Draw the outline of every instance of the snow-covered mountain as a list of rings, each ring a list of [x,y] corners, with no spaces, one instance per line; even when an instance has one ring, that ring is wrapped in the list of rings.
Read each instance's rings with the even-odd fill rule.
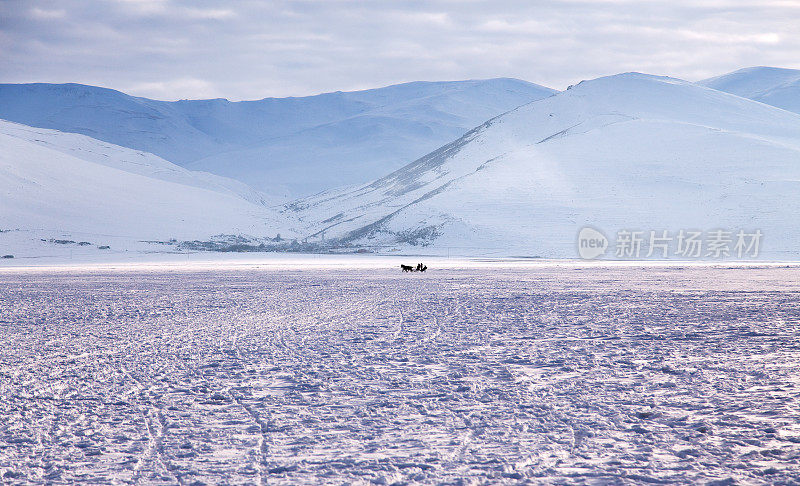
[[[551,95],[554,91],[534,84],[512,79],[492,79],[476,81],[442,82],[418,82],[356,92],[338,92],[299,98],[268,98],[256,101],[230,102],[225,99],[167,102],[134,97],[109,89],[73,84],[0,84],[0,118],[27,125],[83,134],[102,141],[155,154],[177,165],[235,178],[268,193],[285,197],[309,194],[340,185],[366,182],[398,168],[462,134],[475,125],[527,102]]]
[[[800,70],[766,67],[750,67],[720,76],[701,81],[698,84],[754,100],[797,113],[800,113]]]
[[[19,255],[43,253],[41,247],[53,243],[49,239],[72,241],[85,240],[97,247],[114,243],[114,248],[126,247],[142,240],[204,240],[221,233],[273,237],[278,233],[292,236],[286,217],[267,207],[260,194],[239,182],[208,174],[189,171],[151,154],[113,145],[84,136],[0,121],[0,250]]]
[[[158,156],[76,134],[0,121],[0,246],[21,254],[40,254],[61,240],[143,250],[140,241],[207,240],[219,234],[274,238],[309,240],[306,250],[367,246],[457,254],[574,257],[577,231],[584,226],[596,227],[611,238],[620,230],[655,231],[689,229],[762,230],[764,255],[780,258],[797,258],[800,230],[793,213],[800,203],[800,115],[718,90],[670,78],[630,73],[591,80],[497,116],[406,166],[366,184],[334,189],[275,208],[276,201],[240,182],[178,166]],[[294,190],[311,191],[308,180],[331,180],[359,160],[368,165],[366,152],[385,152],[394,158],[402,149],[417,150],[456,125],[501,103],[497,99],[478,110],[475,99],[489,100],[499,84],[471,83],[416,83],[366,92],[330,94],[327,102],[296,98],[288,108],[283,101],[230,103],[224,100],[168,103],[143,100],[112,92],[100,100],[94,88],[70,87],[86,112],[66,110],[54,118],[73,120],[75,132],[90,121],[97,130],[135,139],[138,128],[147,134],[137,140],[179,150],[177,133],[191,150],[222,143],[207,134],[225,132],[220,124],[228,123],[231,162],[249,163],[245,151],[234,148],[245,136],[230,111],[270,102],[294,126],[328,117],[330,121],[251,146],[253,160],[261,149],[285,151],[276,176],[297,185]],[[192,107],[193,116],[146,112],[154,106],[180,111],[182,103]],[[329,155],[292,166],[292,151]],[[257,165],[244,172],[265,174],[269,165]],[[21,104],[0,105],[23,114]],[[118,109],[121,102],[136,104],[127,111]],[[211,157],[187,165],[211,164]],[[399,121],[413,119],[403,132]],[[739,93],[752,95],[761,84]],[[261,130],[249,125],[250,136]],[[56,93],[50,101],[64,100]]]
[[[460,138],[389,175],[360,187],[331,191],[287,205],[284,213],[299,216],[305,223],[305,232],[321,239],[356,245],[396,246],[429,245],[427,251],[473,254],[496,254],[575,258],[577,230],[589,224],[613,239],[618,230],[671,231],[690,229],[762,230],[764,252],[775,257],[798,256],[800,228],[794,213],[800,205],[800,115],[677,79],[630,73],[583,82],[557,95],[531,103],[484,123]]]
[[[85,161],[160,180],[209,190],[242,198],[250,202],[264,206],[270,206],[276,203],[268,196],[239,181],[199,171],[192,171],[178,166],[150,153],[117,146],[85,136],[62,132],[55,130],[37,128],[0,120],[0,134],[6,135],[27,141],[43,147],[63,153]]]

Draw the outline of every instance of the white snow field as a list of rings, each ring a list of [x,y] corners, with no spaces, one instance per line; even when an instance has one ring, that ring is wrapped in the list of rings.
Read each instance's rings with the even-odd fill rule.
[[[771,105],[800,114],[800,70],[769,67],[751,67],[698,82],[699,84]]]
[[[0,479],[7,484],[542,484],[795,484],[800,474],[800,268],[650,267],[552,266],[431,269],[423,274],[400,274],[398,269],[185,270],[181,271],[0,271]]]
[[[0,118],[34,126],[87,135],[111,143],[155,154],[178,165],[238,179],[269,194],[286,198],[304,196],[341,185],[364,183],[386,174],[454,139],[486,120],[530,101],[551,95],[554,90],[520,80],[498,79],[446,82],[417,82],[361,91],[328,93],[309,97],[269,98],[254,101],[232,102],[224,99],[166,102],[134,97],[109,89],[73,84],[0,84]]]
[[[423,247],[430,252],[452,251],[467,255],[519,255],[562,258],[576,256],[575,243],[578,230],[585,225],[596,227],[612,239],[618,230],[677,231],[685,228],[763,231],[763,254],[776,259],[796,259],[799,252],[800,230],[794,213],[800,205],[800,115],[681,80],[636,73],[629,73],[586,81],[553,96],[526,105],[484,123],[457,140],[391,174],[363,186],[334,190],[287,205],[285,213],[296,215],[306,223],[301,232],[351,244],[387,248]]]
[[[19,256],[40,256],[73,251],[90,251],[80,246],[89,247],[96,255],[98,246],[111,246],[110,252],[130,250],[143,251],[161,251],[165,245],[143,243],[149,240],[159,241],[205,239],[221,233],[263,236],[291,235],[288,219],[266,206],[268,199],[242,183],[210,174],[188,171],[153,155],[109,144],[81,135],[65,133],[0,121],[0,251]],[[52,241],[72,241],[69,245]]]

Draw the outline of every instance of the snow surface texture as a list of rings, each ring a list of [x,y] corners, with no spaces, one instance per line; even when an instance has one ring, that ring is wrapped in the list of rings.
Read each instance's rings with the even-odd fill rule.
[[[205,173],[188,171],[151,154],[116,146],[87,137],[0,121],[0,237],[3,252],[17,256],[48,254],[42,246],[54,246],[50,242],[42,243],[41,239],[87,241],[94,246],[110,245],[114,249],[133,247],[143,250],[140,240],[158,240],[208,238],[219,233],[264,235],[290,234],[285,218],[266,206],[267,202],[262,195],[239,182]]]
[[[336,270],[269,272],[1,273],[0,280],[0,475],[7,483],[276,484],[506,483],[565,484],[710,484],[791,484],[800,474],[800,428],[797,421],[800,366],[800,269],[617,269],[553,268],[535,270],[430,270],[426,274],[400,275],[399,270],[359,272]]]
[[[476,81],[440,82],[416,82],[363,91],[330,93],[302,98],[268,98],[256,101],[232,102],[222,99],[166,102],[134,97],[112,90],[75,84],[59,85],[42,84],[0,85],[0,118],[34,126],[87,135],[103,141],[152,153],[179,165],[241,180],[267,193],[285,198],[311,194],[337,186],[363,183],[386,174],[452,140],[485,120],[530,101],[552,95],[551,89],[514,79],[492,79]]]
[[[731,73],[701,81],[697,84],[751,99],[800,114],[800,70],[766,67],[752,67],[739,70]]]
[[[286,214],[295,214],[307,223],[303,232],[356,245],[431,245],[427,251],[481,255],[523,255],[549,257],[574,257],[576,236],[581,226],[592,225],[613,238],[618,230],[677,231],[681,229],[760,229],[764,235],[764,254],[776,258],[797,258],[800,233],[794,213],[800,205],[800,115],[673,78],[630,73],[587,81],[551,97],[531,103],[484,123],[454,142],[371,184],[331,191],[287,205]]]

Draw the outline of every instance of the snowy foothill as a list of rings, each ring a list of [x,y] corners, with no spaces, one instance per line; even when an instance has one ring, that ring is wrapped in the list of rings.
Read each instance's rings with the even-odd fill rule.
[[[1,252],[19,257],[40,257],[88,254],[102,258],[107,253],[129,251],[141,253],[169,251],[177,241],[209,238],[220,233],[255,235],[261,237],[292,236],[289,220],[270,208],[268,198],[242,183],[207,173],[188,171],[151,154],[113,145],[84,136],[0,121],[0,196],[0,242]]]

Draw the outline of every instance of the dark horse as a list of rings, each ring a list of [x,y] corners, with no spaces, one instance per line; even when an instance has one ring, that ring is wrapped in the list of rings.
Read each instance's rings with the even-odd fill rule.
[[[402,271],[405,272],[410,272],[414,271],[414,268],[412,266],[408,265],[401,264],[400,266]]]

